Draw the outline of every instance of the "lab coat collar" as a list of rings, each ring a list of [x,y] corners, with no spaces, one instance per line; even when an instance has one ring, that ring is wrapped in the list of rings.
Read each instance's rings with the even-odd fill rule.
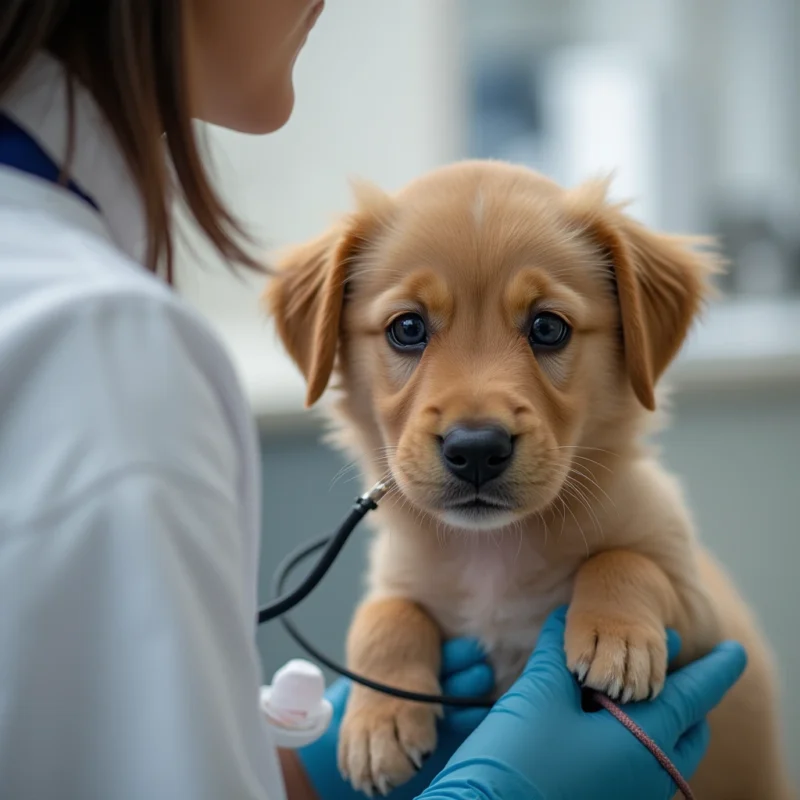
[[[105,118],[88,91],[76,83],[74,89],[74,109],[75,135],[69,175],[97,203],[106,233],[119,248],[135,261],[142,263],[146,249],[146,225],[142,201],[125,159]],[[67,157],[68,125],[67,76],[63,65],[50,54],[38,53],[0,103],[0,109],[31,135],[57,164],[62,165]],[[33,179],[21,175],[13,176],[4,173],[3,181],[25,190],[14,199],[30,198],[41,202],[44,193],[60,196],[48,198],[47,207],[51,211],[60,208],[74,222],[81,217],[89,228],[97,228],[98,215],[90,206],[60,187],[34,185]],[[74,206],[77,202],[85,206],[82,213]]]

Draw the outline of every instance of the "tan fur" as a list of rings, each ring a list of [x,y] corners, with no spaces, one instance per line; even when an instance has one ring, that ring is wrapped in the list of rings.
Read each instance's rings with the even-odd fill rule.
[[[521,671],[549,611],[570,600],[566,639],[567,664],[591,686],[626,700],[656,694],[664,684],[665,626],[677,628],[683,638],[682,662],[694,659],[728,636],[744,642],[750,658],[745,675],[712,716],[712,746],[693,783],[699,800],[789,800],[793,797],[782,758],[771,656],[753,618],[722,570],[698,542],[679,487],[640,441],[652,424],[657,381],[679,349],[708,292],[707,278],[720,265],[714,255],[691,249],[697,242],[650,232],[606,200],[606,184],[598,181],[568,192],[529,170],[492,162],[467,162],[434,171],[392,197],[363,189],[356,213],[313,243],[289,252],[267,294],[281,337],[309,381],[309,403],[317,399],[335,371],[339,401],[335,414],[338,442],[358,459],[368,484],[385,477],[394,487],[376,514],[380,528],[372,546],[368,593],[353,622],[348,641],[348,664],[384,682],[427,693],[438,691],[440,638],[471,634],[482,640],[495,668],[498,693],[506,689]],[[355,686],[341,730],[340,767],[358,789],[383,791],[408,779],[420,755],[434,746],[436,708],[408,704]],[[442,464],[439,439],[454,424],[500,424],[516,437],[513,462],[502,478],[503,512],[477,519],[445,508],[453,481]],[[534,352],[526,337],[530,315],[541,310],[558,313],[572,325],[572,338],[562,352]],[[386,328],[399,313],[422,312],[432,336],[421,355],[398,354],[387,343]]]

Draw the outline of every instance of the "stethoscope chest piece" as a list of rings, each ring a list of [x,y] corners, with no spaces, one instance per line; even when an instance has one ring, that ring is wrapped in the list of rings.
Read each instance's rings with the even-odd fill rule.
[[[294,749],[301,748],[315,741],[324,734],[331,722],[333,710],[331,703],[324,697],[325,687],[324,675],[316,665],[301,659],[293,659],[276,671],[271,685],[261,687],[260,707],[271,729],[274,742],[278,747]]]

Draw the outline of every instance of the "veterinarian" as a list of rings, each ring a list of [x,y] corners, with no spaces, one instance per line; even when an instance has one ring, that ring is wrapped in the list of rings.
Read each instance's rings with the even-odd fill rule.
[[[0,797],[18,800],[242,800],[352,797],[336,770],[336,731],[349,687],[340,681],[328,690],[337,714],[328,735],[301,752],[276,752],[258,706],[260,667],[254,639],[257,553],[260,529],[258,445],[250,414],[228,357],[209,327],[169,287],[173,255],[172,201],[179,194],[204,234],[231,264],[251,265],[235,223],[210,186],[193,130],[192,117],[249,133],[269,133],[283,127],[293,108],[292,68],[323,5],[305,0],[7,0],[0,11]],[[488,715],[467,710],[445,716],[439,747],[415,779],[392,797],[459,798],[669,798],[675,786],[650,753],[606,712],[586,714],[563,658],[563,610],[550,617],[524,676]],[[729,643],[671,677],[660,698],[630,712],[688,777],[708,746],[704,718],[741,674],[745,661],[741,647]],[[444,645],[445,691],[479,697],[491,688],[492,674],[475,642],[459,640]]]

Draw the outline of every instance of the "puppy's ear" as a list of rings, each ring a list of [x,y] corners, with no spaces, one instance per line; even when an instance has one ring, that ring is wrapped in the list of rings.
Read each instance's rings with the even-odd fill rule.
[[[632,388],[642,405],[649,410],[655,410],[655,384],[677,354],[704,302],[712,293],[709,277],[721,271],[724,262],[716,253],[699,251],[694,248],[714,246],[714,240],[702,237],[683,237],[655,233],[623,213],[624,205],[610,205],[606,198],[609,180],[587,183],[571,194],[572,211],[582,228],[598,245],[613,271],[621,317],[625,362]]]
[[[277,274],[271,280],[265,293],[265,304],[275,320],[277,331],[288,353],[304,375],[307,385],[306,406],[310,407],[319,399],[327,386],[333,369],[338,346],[340,321],[349,266],[364,249],[382,221],[385,204],[376,203],[379,191],[360,186],[357,195],[361,208],[355,213],[345,218],[315,239],[288,251],[277,265]],[[382,192],[379,196],[389,202]]]

